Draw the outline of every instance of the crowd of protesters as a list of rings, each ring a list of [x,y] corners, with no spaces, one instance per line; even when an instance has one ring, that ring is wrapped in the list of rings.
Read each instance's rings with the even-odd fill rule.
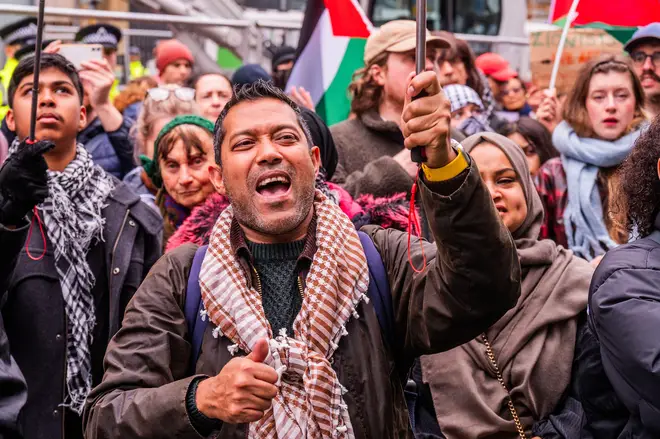
[[[362,66],[350,83],[351,114],[330,128],[316,112],[310,92],[288,81],[297,57],[294,47],[275,49],[270,67],[246,64],[231,74],[196,71],[194,54],[178,40],[161,41],[154,51],[154,72],[131,58],[131,81],[121,88],[114,75],[121,32],[107,23],[84,27],[74,36],[77,42],[103,45],[103,58],[75,66],[60,55],[61,41],[45,41],[40,66],[34,66],[35,19],[25,19],[0,30],[10,61],[0,73],[4,85],[0,155],[0,439],[81,438],[467,438],[660,438],[660,344],[656,338],[660,324],[660,22],[638,29],[620,55],[597,56],[584,64],[568,95],[528,84],[498,53],[475,55],[468,43],[447,32],[427,33],[426,71],[415,75],[416,24],[408,20],[390,20],[367,38]],[[29,139],[34,68],[40,69],[35,141]],[[426,161],[418,165],[410,156],[413,148],[424,148]]]

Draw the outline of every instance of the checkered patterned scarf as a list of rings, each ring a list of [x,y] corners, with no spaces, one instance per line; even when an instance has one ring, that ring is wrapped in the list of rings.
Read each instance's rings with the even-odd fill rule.
[[[46,230],[47,236],[54,248],[55,266],[60,282],[67,320],[67,398],[64,405],[81,415],[85,400],[92,387],[91,356],[92,333],[95,323],[95,311],[92,291],[95,281],[95,277],[90,268],[86,257],[93,240],[101,240],[105,220],[100,213],[108,196],[114,188],[113,179],[98,166],[94,164],[90,155],[82,145],[78,145],[75,159],[61,172],[48,171],[48,181],[49,197],[39,206]],[[12,152],[16,150],[17,143],[12,146]]]
[[[211,322],[216,325],[214,336],[223,335],[236,344],[229,347],[232,356],[239,349],[247,353],[262,338],[269,340],[270,353],[265,362],[277,371],[279,392],[261,420],[249,425],[249,438],[353,438],[354,434],[347,408],[342,396],[347,391],[340,383],[329,361],[337,348],[340,337],[347,335],[346,323],[351,317],[358,318],[356,307],[362,299],[366,301],[369,278],[366,258],[354,226],[347,216],[317,189],[314,204],[317,220],[316,242],[318,248],[307,276],[301,310],[294,323],[294,337],[287,337],[286,330],[274,335],[265,315],[259,291],[255,288],[248,288],[244,273],[230,246],[230,230],[234,212],[230,206],[222,213],[214,228],[200,274],[200,283],[205,310]]]

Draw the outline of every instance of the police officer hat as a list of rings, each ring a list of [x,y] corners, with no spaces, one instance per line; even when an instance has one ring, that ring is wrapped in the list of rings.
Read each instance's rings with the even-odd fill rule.
[[[37,30],[37,19],[33,17],[29,17],[15,22],[11,23],[0,29],[0,37],[6,45],[24,44],[29,40],[36,40]]]
[[[35,52],[36,42],[35,40],[31,40],[22,46],[15,52],[14,56],[16,60],[21,61],[25,57],[34,53]],[[42,42],[42,49],[44,49],[50,44],[56,40],[48,40]]]
[[[75,36],[75,41],[85,44],[100,44],[105,48],[116,50],[118,45],[121,40],[122,36],[120,29],[110,24],[95,24],[80,29]]]

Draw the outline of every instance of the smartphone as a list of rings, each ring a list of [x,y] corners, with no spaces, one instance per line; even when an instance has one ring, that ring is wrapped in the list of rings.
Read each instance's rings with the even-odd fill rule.
[[[59,54],[63,56],[75,66],[77,70],[81,70],[81,63],[92,60],[103,60],[103,46],[99,44],[62,44],[59,49]]]

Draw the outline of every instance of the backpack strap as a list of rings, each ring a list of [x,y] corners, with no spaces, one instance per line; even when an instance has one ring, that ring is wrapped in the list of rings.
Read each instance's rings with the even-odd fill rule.
[[[358,234],[367,259],[370,281],[369,279],[368,295],[375,310],[385,341],[394,352],[396,345],[394,315],[391,292],[386,270],[381,256],[370,237],[365,233],[358,230]],[[417,385],[415,381],[411,379],[410,371],[401,371],[401,379],[404,386],[404,395],[408,410],[409,418],[413,432],[416,434],[415,419],[416,421]]]
[[[369,279],[368,295],[376,312],[380,327],[386,341],[392,349],[396,346],[395,341],[395,335],[394,316],[392,300],[387,273],[381,256],[370,237],[365,232],[357,231],[367,260],[369,271]]]
[[[368,295],[375,309],[380,326],[387,342],[392,349],[394,345],[394,320],[392,300],[386,271],[381,256],[370,237],[365,232],[358,232],[368,263],[370,279],[368,290]],[[202,320],[200,313],[203,307],[199,282],[201,267],[208,245],[197,248],[189,275],[184,310],[193,349],[192,358],[196,361],[201,350],[201,344],[204,332],[209,320]]]
[[[201,299],[201,288],[199,284],[199,277],[202,264],[209,245],[205,245],[198,248],[194,256],[188,279],[185,301],[184,310],[189,335],[192,346],[192,351],[190,368],[193,373],[195,365],[201,351],[201,346],[204,333],[208,324],[208,319],[203,319],[200,313],[203,308],[203,303]]]

